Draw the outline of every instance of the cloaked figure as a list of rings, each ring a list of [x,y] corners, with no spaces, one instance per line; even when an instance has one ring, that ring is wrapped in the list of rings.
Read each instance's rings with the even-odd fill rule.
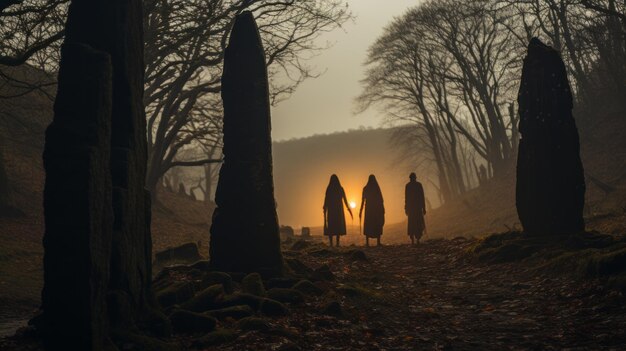
[[[383,197],[377,181],[374,175],[370,175],[366,186],[363,188],[361,204],[359,212],[359,221],[362,217],[363,211],[365,207],[365,213],[363,225],[363,233],[366,238],[366,246],[369,246],[369,238],[377,238],[377,245],[381,246],[380,239],[383,232],[383,228],[385,220],[385,213]]]
[[[409,177],[410,181],[406,184],[405,191],[405,213],[408,217],[408,226],[407,231],[412,243],[419,242],[420,239],[425,229],[425,223],[424,216],[426,212],[424,193],[423,187],[421,183],[416,181],[416,173],[411,173]]]
[[[344,211],[344,204],[349,212],[351,217],[353,216],[347,201],[344,189],[341,185],[337,176],[334,174],[330,177],[330,181],[326,191],[323,209],[324,215],[324,235],[329,237],[330,246],[333,246],[333,236],[336,236],[336,246],[339,246],[340,240],[340,236],[346,235],[346,225]]]

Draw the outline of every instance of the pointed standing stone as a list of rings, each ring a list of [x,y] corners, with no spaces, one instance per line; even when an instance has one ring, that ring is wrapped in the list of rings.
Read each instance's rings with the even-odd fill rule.
[[[112,73],[109,55],[81,44],[65,43],[62,48],[57,94],[54,109],[54,120],[47,129],[44,156],[44,165],[46,173],[44,196],[45,231],[44,238],[44,289],[42,293],[42,305],[44,312],[44,338],[47,349],[99,350],[108,336],[105,300],[109,277],[112,217],[110,158]]]
[[[280,250],[279,230],[274,197],[271,146],[271,123],[268,79],[264,52],[256,23],[251,12],[245,12],[237,16],[225,54],[222,82],[222,96],[224,108],[224,162],[221,168],[215,199],[217,207],[213,215],[210,243],[210,261],[212,269],[223,271],[258,272],[266,276],[280,275],[282,271],[282,256]]]
[[[573,101],[565,66],[558,52],[540,42],[537,38],[533,38],[530,42],[524,63],[518,100],[520,116],[520,132],[522,136],[519,146],[517,172],[516,202],[519,218],[526,233],[550,235],[576,233],[584,230],[583,209],[584,205],[585,185],[583,168],[581,160],[578,131],[572,113]]]
[[[72,0],[69,6],[54,121],[48,132],[44,157],[46,168],[46,185],[44,209],[46,220],[43,303],[44,331],[48,343],[65,339],[68,344],[53,349],[91,350],[101,348],[102,340],[110,335],[151,329],[153,333],[167,334],[168,324],[165,316],[157,312],[151,288],[152,266],[150,223],[150,197],[145,188],[147,153],[145,115],[143,103],[144,66],[143,61],[143,13],[141,0]]]
[[[144,323],[150,308],[150,296],[152,247],[149,223],[150,213],[150,199],[145,188],[147,160],[146,123],[143,102],[144,65],[143,60],[143,12],[141,0],[73,0],[69,9],[65,41],[83,43],[108,53],[111,57],[113,84],[111,124],[111,155],[112,195],[114,216],[111,255],[111,271],[109,289],[112,296],[110,305],[112,324],[125,328],[127,324]]]

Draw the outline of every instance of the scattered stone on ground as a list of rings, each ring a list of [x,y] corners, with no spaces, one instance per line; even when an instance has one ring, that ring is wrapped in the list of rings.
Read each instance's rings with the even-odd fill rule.
[[[563,272],[540,271],[527,261],[488,263],[479,260],[475,250],[479,247],[491,249],[508,245],[507,240],[519,240],[514,233],[484,241],[471,239],[431,240],[416,246],[405,245],[364,248],[368,261],[353,261],[348,253],[352,248],[330,248],[328,257],[312,256],[307,252],[321,249],[315,243],[299,254],[297,263],[305,267],[304,274],[292,273],[297,281],[292,288],[269,288],[265,298],[242,292],[244,277],[230,279],[234,293],[226,294],[221,284],[217,282],[183,303],[170,309],[170,318],[178,330],[185,330],[177,320],[181,308],[195,306],[195,313],[185,312],[187,316],[217,320],[214,331],[177,333],[174,338],[183,349],[260,350],[358,350],[469,349],[483,350],[520,349],[619,349],[626,341],[626,299],[620,291],[597,279],[578,279]],[[203,281],[216,273],[206,272],[200,278],[191,273],[194,269],[178,267],[159,277],[168,281],[164,289],[185,282]],[[280,302],[275,300],[277,291],[297,291],[304,299],[304,303]],[[590,237],[592,244],[601,248],[607,245],[600,237]],[[321,272],[327,272],[334,280],[317,280]],[[5,339],[0,346],[12,351],[10,340]],[[272,284],[286,286],[288,280],[274,280]],[[567,245],[579,247],[577,240]],[[222,278],[232,275],[221,273]],[[319,293],[307,293],[308,289]]]

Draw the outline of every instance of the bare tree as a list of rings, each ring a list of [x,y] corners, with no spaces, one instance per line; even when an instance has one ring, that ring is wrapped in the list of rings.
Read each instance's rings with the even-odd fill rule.
[[[154,192],[161,177],[172,167],[199,166],[222,161],[218,155],[189,159],[179,156],[180,150],[202,147],[207,150],[221,142],[221,109],[220,88],[221,67],[225,45],[235,16],[245,10],[252,11],[257,19],[265,48],[271,83],[272,102],[277,103],[289,96],[302,81],[318,74],[306,65],[307,58],[328,47],[316,40],[323,33],[336,29],[352,17],[346,3],[339,0],[144,0],[144,15],[145,62],[146,66],[144,100],[147,116],[149,159],[148,164],[147,185]],[[58,60],[58,41],[62,38],[68,0],[3,0],[0,14],[2,41],[0,45],[0,65],[18,65],[25,62],[54,74]],[[4,78],[14,84],[26,84],[8,76]]]
[[[361,111],[375,104],[380,104],[392,119],[399,123],[415,124],[424,130],[424,134],[417,140],[426,144],[431,152],[438,175],[437,184],[445,202],[464,192],[472,185],[470,158],[474,152],[481,156],[495,173],[500,172],[514,156],[513,145],[511,138],[514,122],[506,112],[506,104],[514,99],[513,86],[510,77],[520,64],[513,59],[510,36],[497,13],[492,12],[487,1],[476,1],[470,4],[457,1],[431,1],[412,9],[387,27],[384,34],[371,46],[368,57],[366,77],[363,81],[364,91],[358,99]]]

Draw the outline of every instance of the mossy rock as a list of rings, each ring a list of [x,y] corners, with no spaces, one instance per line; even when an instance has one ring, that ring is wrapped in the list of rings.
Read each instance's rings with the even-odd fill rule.
[[[336,317],[340,317],[343,315],[343,311],[340,303],[336,301],[330,301],[323,306],[321,310],[321,313],[325,315]]]
[[[193,346],[201,349],[222,344],[228,342],[236,340],[239,336],[235,330],[229,329],[219,329],[202,336],[204,337],[199,338],[194,341]]]
[[[284,316],[288,315],[289,311],[285,305],[278,301],[266,298],[262,300],[259,310],[262,314],[270,317],[277,316]]]
[[[113,342],[118,348],[119,350],[130,351],[180,351],[182,348],[172,343],[168,343],[155,338],[144,335],[133,333],[127,331],[113,330],[110,334]]]
[[[329,267],[326,263],[318,268],[313,272],[312,277],[316,280],[320,280],[333,281],[336,279],[335,275],[331,272]]]
[[[261,303],[263,298],[255,295],[244,293],[236,293],[223,298],[225,299],[219,303],[219,308],[223,308],[242,305],[250,306],[254,311],[258,309]]]
[[[182,309],[191,311],[196,312],[203,312],[209,310],[214,309],[219,307],[219,298],[224,295],[224,287],[220,284],[216,284],[205,289],[197,294],[187,302],[180,305]]]
[[[284,261],[291,271],[292,271],[297,274],[302,275],[309,276],[307,275],[313,274],[313,270],[305,264],[300,260],[296,258],[285,258]]]
[[[256,273],[251,273],[244,277],[241,282],[243,292],[246,293],[257,296],[265,296],[265,290],[262,279],[260,274]]]
[[[274,300],[285,303],[300,303],[304,302],[305,298],[303,293],[297,290],[292,289],[278,288],[274,288],[267,291],[267,297]]]
[[[220,320],[228,318],[239,319],[243,318],[248,317],[254,314],[254,310],[250,306],[246,305],[235,305],[237,306],[232,306],[220,309],[208,311],[205,313]]]
[[[270,330],[271,326],[268,321],[262,318],[256,317],[246,317],[237,322],[237,327],[244,331],[261,331]]]
[[[207,315],[184,310],[177,310],[171,314],[169,318],[175,331],[180,332],[188,332],[192,333],[197,332],[209,332],[215,329],[217,322],[215,318]]]
[[[196,285],[203,289],[210,286],[217,284],[222,284],[226,293],[231,294],[233,293],[234,289],[233,281],[232,277],[228,274],[223,272],[213,271],[215,272],[208,272],[202,277],[201,281],[196,283]]]
[[[194,285],[190,282],[176,282],[161,290],[157,291],[156,298],[158,302],[161,307],[166,308],[174,305],[183,303],[187,301],[193,297],[195,293]]]
[[[292,290],[293,289],[307,295],[319,296],[323,294],[323,290],[308,280],[300,280],[299,282],[294,285],[293,284]]]

